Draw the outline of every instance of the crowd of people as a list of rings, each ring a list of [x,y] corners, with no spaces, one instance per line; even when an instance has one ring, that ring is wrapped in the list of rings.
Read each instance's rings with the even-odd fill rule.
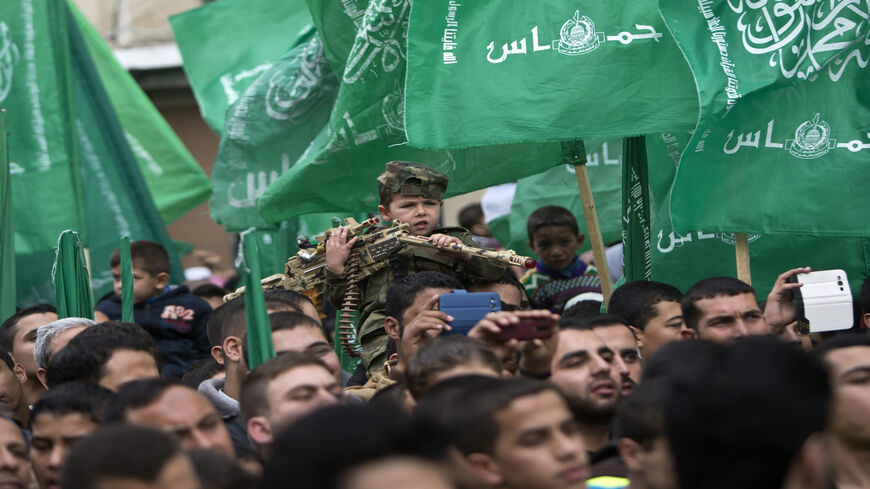
[[[732,277],[705,277],[684,292],[659,281],[632,281],[619,286],[605,303],[596,269],[577,255],[583,240],[570,210],[545,206],[528,218],[529,244],[540,260],[537,268],[523,275],[503,264],[449,252],[450,244],[476,242],[464,228],[439,228],[441,205],[448,179],[435,170],[410,162],[391,162],[378,180],[381,218],[407,223],[412,234],[430,239],[440,250],[406,247],[388,258],[391,264],[351,284],[349,268],[362,238],[340,227],[326,241],[326,287],[319,298],[291,290],[271,289],[263,292],[276,356],[249,369],[245,297],[215,302],[224,290],[169,285],[169,257],[157,243],[136,240],[131,247],[134,281],[134,323],[121,322],[120,254],[112,257],[116,291],[96,304],[95,319],[58,317],[54,307],[44,304],[23,308],[0,325],[0,487],[51,489],[207,489],[230,488],[371,489],[568,489],[572,488],[695,489],[846,489],[870,487],[870,417],[870,280],[862,289],[852,330],[814,335],[797,326],[793,276],[811,271],[807,267],[783,271],[771,289],[759,295],[751,286]],[[350,293],[360,303],[357,336],[362,358],[354,372],[345,372],[328,311],[338,309]],[[468,331],[458,332],[451,311],[439,307],[441,297],[460,291],[497,293],[499,310],[482,314]]]

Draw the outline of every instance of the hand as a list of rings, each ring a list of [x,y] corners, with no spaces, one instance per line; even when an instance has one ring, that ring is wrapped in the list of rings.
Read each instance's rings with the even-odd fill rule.
[[[429,241],[439,248],[439,249],[452,244],[458,244],[463,245],[462,241],[456,237],[443,234],[434,234],[429,237]]]
[[[797,319],[796,308],[793,302],[793,290],[803,286],[799,283],[791,283],[787,282],[788,278],[796,274],[807,273],[811,271],[811,267],[803,267],[789,270],[778,276],[771,291],[768,296],[764,312],[764,316],[768,326],[768,332],[772,335],[778,335],[784,327]]]
[[[443,332],[451,329],[449,324],[454,318],[446,313],[436,309],[440,295],[433,295],[425,304],[420,312],[403,327],[401,339],[401,350],[400,361],[404,364],[426,343]]]
[[[354,237],[348,242],[347,237],[350,229],[346,226],[341,226],[331,233],[325,244],[326,254],[326,263],[329,270],[340,275],[344,273],[344,266],[350,254],[352,248],[360,238],[358,236]]]
[[[543,373],[549,371],[551,359],[558,343],[558,326],[559,316],[546,310],[535,310],[531,311],[503,311],[489,314],[479,322],[469,331],[468,336],[479,340],[491,347],[503,362],[510,361],[518,350],[523,354],[519,365],[522,371],[533,373]],[[522,318],[547,318],[551,320],[552,334],[550,338],[525,341],[520,341],[513,339],[506,341],[500,340],[498,336],[504,328],[509,328],[519,323]]]

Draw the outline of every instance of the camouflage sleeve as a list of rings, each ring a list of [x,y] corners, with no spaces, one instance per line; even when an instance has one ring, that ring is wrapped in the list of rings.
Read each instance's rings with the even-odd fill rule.
[[[477,256],[474,256],[463,266],[462,273],[467,280],[476,281],[490,281],[497,280],[505,271],[506,265],[492,262]],[[465,244],[471,246],[480,247],[472,238],[472,234],[463,228],[448,228],[444,233],[458,238]]]
[[[332,271],[327,268],[325,274],[326,278],[324,286],[324,293],[330,302],[336,309],[340,309],[342,302],[347,290],[347,282],[345,274],[338,274]]]

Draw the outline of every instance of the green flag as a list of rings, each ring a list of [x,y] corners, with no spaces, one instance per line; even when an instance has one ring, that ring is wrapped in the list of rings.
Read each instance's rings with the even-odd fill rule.
[[[647,137],[650,211],[651,218],[650,229],[651,279],[672,284],[684,291],[700,279],[716,275],[737,276],[733,234],[701,231],[680,234],[672,226],[669,212],[669,192],[675,176],[680,155],[690,138],[690,133],[666,133]],[[810,266],[815,270],[843,269],[847,272],[852,291],[856,295],[863,281],[870,273],[870,241],[860,238],[758,235],[749,234],[749,246],[753,286],[760,294],[759,299],[763,300],[779,274],[791,268]]]
[[[334,67],[333,59],[344,59],[340,90],[326,130],[320,132],[301,158],[268,187],[259,202],[259,213],[268,222],[277,222],[293,216],[314,212],[352,212],[372,210],[378,205],[376,177],[384,171],[384,163],[393,160],[408,160],[420,162],[444,172],[451,179],[446,196],[455,195],[537,173],[561,163],[561,152],[559,144],[480,147],[449,151],[425,151],[409,147],[405,138],[404,117],[407,24],[410,12],[410,0],[372,0],[361,18],[353,18],[346,3],[309,0],[314,21],[321,36],[327,58]],[[357,32],[356,38],[349,39],[348,31]]]
[[[450,0],[430,0],[414,3],[409,27],[406,114],[408,140],[411,145],[428,148],[447,148],[520,142],[616,137],[692,127],[696,123],[698,103],[694,93],[691,72],[660,17],[654,0],[584,1],[566,3],[560,0],[473,2]]]
[[[184,69],[190,82],[204,119],[214,131],[220,134],[223,129],[227,110],[255,80],[285,53],[288,47],[296,45],[299,37],[308,35],[310,17],[303,0],[260,0],[254,4],[247,0],[221,0],[169,17],[184,63]]]
[[[624,139],[623,152],[625,160],[622,173],[622,211],[623,267],[625,280],[649,280],[651,276],[651,258],[649,228],[650,223],[649,200],[649,189],[646,146],[645,138],[641,136]]]
[[[268,69],[262,72],[229,109],[213,173],[214,187],[210,208],[212,218],[231,232],[239,232],[251,227],[263,227],[266,223],[257,212],[256,204],[268,184],[274,181],[303,155],[311,142],[326,125],[338,90],[338,79],[324,56],[319,36],[312,34],[305,43],[292,48]]]
[[[108,45],[75,6],[73,2],[68,2],[78,27],[114,110],[123,127],[123,134],[132,150],[156,206],[163,220],[167,224],[175,220],[206,199],[211,191],[208,177],[166,121],[130,74],[120,66]]]
[[[66,230],[61,233],[58,239],[58,243],[56,259],[52,272],[56,295],[55,302],[59,318],[78,317],[93,319],[94,306],[91,288],[83,248],[77,232]]]
[[[870,160],[870,99],[867,95],[870,84],[868,22],[870,7],[866,2],[776,2],[737,2],[722,0],[660,0],[661,13],[685,55],[696,78],[701,110],[696,130],[682,158],[675,181],[670,208],[675,230],[684,236],[691,231],[852,236],[870,236],[870,194],[867,190],[866,168]]]
[[[242,261],[244,272],[244,283],[246,292],[244,296],[246,321],[247,325],[248,367],[251,371],[275,355],[271,329],[262,288],[260,284],[261,274],[259,260],[259,253],[256,239],[248,239],[248,233],[243,233],[242,238]]]
[[[121,300],[122,306],[121,321],[126,322],[134,322],[134,284],[133,269],[130,246],[130,238],[127,236],[123,236],[120,241],[120,262],[122,289]]]
[[[0,110],[0,319],[4,320],[16,312],[16,283],[13,212],[8,160],[8,136],[6,126],[6,110]]]

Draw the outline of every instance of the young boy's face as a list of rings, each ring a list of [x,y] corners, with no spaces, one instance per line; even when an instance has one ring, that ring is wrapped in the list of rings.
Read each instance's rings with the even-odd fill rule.
[[[133,276],[134,282],[133,286],[134,292],[134,303],[139,303],[162,294],[168,283],[168,274],[164,273],[153,275],[138,267],[134,263],[133,270]],[[112,272],[114,288],[114,292],[120,297],[122,293],[122,286],[120,265],[112,268]]]
[[[436,229],[440,217],[441,207],[441,200],[419,196],[408,196],[396,193],[387,207],[379,205],[378,209],[385,221],[389,222],[396,220],[409,224],[410,234],[418,236],[428,236]]]
[[[532,235],[532,240],[528,243],[544,264],[551,268],[558,270],[566,267],[572,264],[583,241],[583,235],[574,234],[569,226],[544,226],[535,231]]]

